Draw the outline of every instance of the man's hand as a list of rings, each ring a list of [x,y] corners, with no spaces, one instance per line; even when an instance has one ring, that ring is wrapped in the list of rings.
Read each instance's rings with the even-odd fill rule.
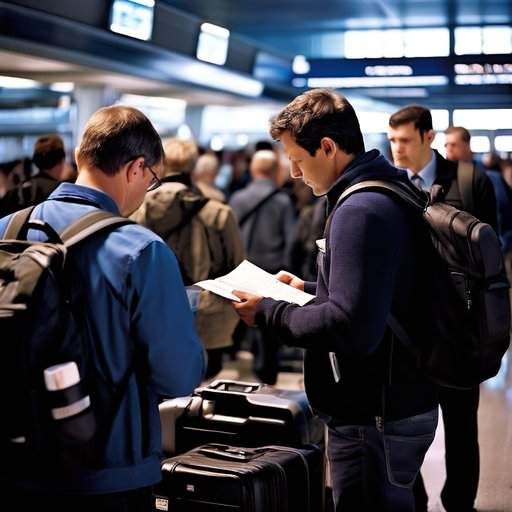
[[[255,326],[255,312],[257,304],[264,298],[261,296],[241,291],[235,290],[231,293],[243,300],[239,302],[232,301],[232,304],[235,310],[243,321],[249,326]]]
[[[304,281],[296,276],[286,271],[281,271],[275,275],[276,279],[297,289],[304,291]]]

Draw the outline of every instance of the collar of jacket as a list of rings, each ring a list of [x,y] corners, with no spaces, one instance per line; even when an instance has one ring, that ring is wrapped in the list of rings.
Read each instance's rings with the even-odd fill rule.
[[[190,174],[186,173],[181,174],[176,174],[164,177],[161,179],[161,183],[181,183],[187,187],[187,192],[186,194],[188,199],[192,198],[193,196],[197,196],[197,201],[201,202],[203,205],[210,200],[203,193],[199,188],[192,183]]]
[[[365,180],[399,180],[408,181],[406,172],[401,172],[389,163],[387,159],[377,150],[374,149],[367,152],[359,154],[355,158],[345,169],[327,193],[327,212],[330,213],[335,206],[337,200],[342,193],[350,186]]]
[[[119,209],[113,199],[108,195],[106,193],[94,188],[72,183],[63,182],[59,184],[57,188],[52,192],[48,198],[48,200],[71,200],[75,199],[80,203],[84,201],[87,203],[91,203],[99,208],[110,212],[116,215],[120,215]]]
[[[187,187],[191,187],[192,186],[191,175],[188,173],[182,173],[178,174],[174,174],[167,176],[163,177],[160,181],[163,183],[176,182],[181,183],[187,186]]]
[[[448,160],[441,156],[437,150],[434,150],[435,155],[436,159],[436,178],[434,183],[441,186],[446,194],[447,190],[448,191],[453,181],[457,175],[457,163]]]

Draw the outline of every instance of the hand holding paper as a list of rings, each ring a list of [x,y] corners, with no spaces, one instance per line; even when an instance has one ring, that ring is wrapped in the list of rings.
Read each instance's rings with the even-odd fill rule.
[[[309,294],[277,280],[275,276],[258,267],[247,260],[245,260],[233,270],[224,276],[211,280],[199,281],[196,285],[217,294],[230,300],[239,302],[240,298],[232,294],[233,290],[239,290],[264,297],[268,297],[278,300],[282,300],[302,306],[313,299],[314,295]]]
[[[256,310],[257,306],[263,297],[260,295],[256,295],[239,290],[235,290],[233,293],[239,298],[241,299],[241,302],[236,302],[234,301],[231,303],[236,312],[239,316],[241,320],[245,322],[249,326],[255,326],[255,320]]]
[[[304,281],[293,274],[282,270],[275,276],[277,280],[293,287],[302,291],[304,291],[304,287],[305,283]]]

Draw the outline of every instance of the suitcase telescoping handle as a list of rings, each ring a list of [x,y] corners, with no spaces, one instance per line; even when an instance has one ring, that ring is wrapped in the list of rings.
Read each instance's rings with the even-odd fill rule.
[[[258,391],[262,389],[263,385],[259,383],[249,382],[236,381],[232,380],[215,380],[207,386],[198,390],[199,395],[204,391],[235,392],[245,394],[249,394]]]
[[[198,450],[198,453],[206,456],[223,460],[245,462],[249,461],[261,455],[261,449],[256,449],[237,447],[214,443],[201,446]]]

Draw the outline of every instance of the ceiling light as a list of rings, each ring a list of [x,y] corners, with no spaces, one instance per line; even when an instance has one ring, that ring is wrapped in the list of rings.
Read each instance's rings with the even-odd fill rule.
[[[24,89],[37,88],[41,86],[41,83],[30,79],[21,78],[6,76],[0,76],[0,88],[19,89]]]

